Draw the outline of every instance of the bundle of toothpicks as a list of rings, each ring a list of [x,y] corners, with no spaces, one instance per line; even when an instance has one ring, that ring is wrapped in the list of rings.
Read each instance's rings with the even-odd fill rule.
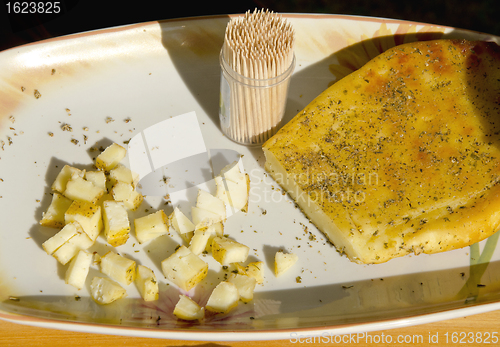
[[[279,127],[285,109],[288,87],[288,78],[294,63],[294,32],[292,26],[278,14],[271,11],[254,9],[254,12],[247,11],[243,16],[232,18],[226,27],[224,43],[221,53],[225,61],[236,74],[236,79],[227,79],[230,91],[231,105],[228,126],[223,131],[231,138],[237,142],[245,144],[261,144],[273,135]],[[288,77],[284,83],[276,83],[285,72]]]

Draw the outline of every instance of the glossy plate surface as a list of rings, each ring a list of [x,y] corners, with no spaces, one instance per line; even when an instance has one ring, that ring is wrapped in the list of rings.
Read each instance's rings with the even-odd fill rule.
[[[220,70],[218,58],[228,17],[209,17],[140,24],[63,37],[0,52],[0,255],[0,318],[19,323],[72,330],[151,337],[221,341],[227,340],[287,339],[292,336],[342,334],[406,326],[500,309],[500,250],[496,247],[498,235],[470,247],[442,254],[409,256],[378,265],[357,265],[338,254],[263,169],[264,159],[261,149],[241,146],[224,137],[220,132],[218,114]],[[257,288],[253,302],[240,305],[226,315],[208,314],[203,323],[178,321],[172,313],[180,292],[161,275],[160,264],[182,241],[174,232],[145,244],[138,244],[133,231],[128,243],[115,249],[153,269],[160,280],[160,300],[153,302],[143,302],[133,284],[127,287],[128,297],[107,306],[97,305],[89,296],[88,286],[79,291],[64,283],[65,267],[43,251],[40,245],[56,231],[39,226],[38,222],[50,203],[50,186],[62,166],[66,164],[90,170],[98,148],[116,142],[125,146],[135,136],[145,136],[146,130],[165,120],[192,112],[196,115],[204,145],[208,151],[221,150],[242,155],[241,161],[251,180],[249,211],[236,213],[227,220],[224,232],[250,247],[250,260],[265,261],[265,283]],[[296,30],[296,67],[291,81],[285,121],[290,119],[328,86],[388,48],[406,42],[439,38],[463,38],[499,41],[498,37],[440,26],[373,18],[326,15],[285,15]],[[213,182],[209,180],[180,189],[170,185],[171,203],[166,205],[163,196],[148,196],[138,211],[131,213],[132,219],[162,208],[168,213],[179,204],[188,214],[198,186],[213,192]],[[206,255],[210,270],[206,280],[188,294],[201,304],[205,303],[212,288],[229,274]],[[273,275],[273,256],[279,248],[299,255],[299,262],[281,278]],[[174,153],[193,144],[191,140],[178,136],[173,144],[159,150]],[[112,249],[101,236],[91,250],[102,254]],[[99,274],[98,267],[92,266],[89,278]],[[150,158],[155,148],[150,146]]]

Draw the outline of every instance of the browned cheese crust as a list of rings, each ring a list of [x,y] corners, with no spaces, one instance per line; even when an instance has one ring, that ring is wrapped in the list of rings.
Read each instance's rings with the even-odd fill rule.
[[[266,157],[266,169],[297,203],[313,223],[326,234],[339,251],[357,263],[379,263],[411,253],[437,253],[467,246],[491,236],[500,226],[500,51],[496,44],[461,40],[437,40],[406,44],[395,47],[374,58],[363,67],[335,83],[316,98],[263,146]]]

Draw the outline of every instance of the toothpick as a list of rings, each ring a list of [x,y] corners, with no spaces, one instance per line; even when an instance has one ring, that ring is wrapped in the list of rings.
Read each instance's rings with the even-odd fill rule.
[[[257,88],[262,84],[262,80],[271,79],[279,76],[289,68],[293,61],[294,32],[291,25],[279,15],[269,10],[256,10],[252,12],[248,11],[241,17],[232,18],[226,28],[222,54],[224,59],[233,70],[245,78],[237,77],[235,80],[228,79],[231,95],[231,118],[229,129],[225,129],[227,134],[238,142],[247,144],[262,143],[274,134],[279,126],[284,109],[286,98],[287,86],[278,85],[268,88]],[[250,79],[249,85],[244,85],[240,82],[248,83],[246,78]]]

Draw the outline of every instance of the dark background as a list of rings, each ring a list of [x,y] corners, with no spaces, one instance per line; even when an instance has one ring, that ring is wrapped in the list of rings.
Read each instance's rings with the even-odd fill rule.
[[[211,2],[207,1],[161,1],[145,0],[141,1],[89,0],[60,0],[61,13],[48,15],[28,14],[14,14],[12,10],[15,1],[0,0],[0,50],[52,37],[115,26],[166,19],[210,15],[243,13],[249,10],[264,8],[281,13],[322,13],[372,16],[408,20],[449,26],[500,35],[500,0],[467,1],[463,0],[421,0],[415,1],[393,0],[289,0],[239,0]],[[7,13],[10,2],[11,14]],[[47,0],[43,3],[54,2]]]

